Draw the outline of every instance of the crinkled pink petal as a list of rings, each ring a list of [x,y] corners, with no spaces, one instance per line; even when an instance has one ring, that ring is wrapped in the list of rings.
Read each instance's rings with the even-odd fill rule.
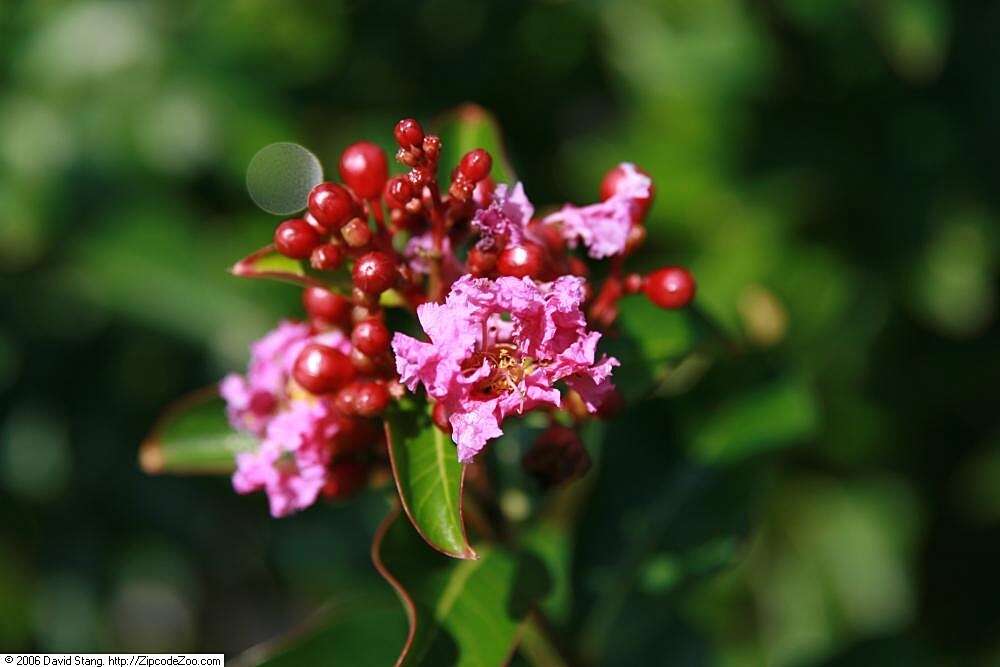
[[[650,177],[638,171],[637,167],[632,163],[628,162],[624,162],[619,164],[618,168],[622,170],[624,176],[618,179],[614,196],[630,200],[649,198],[652,181]]]
[[[631,201],[623,198],[613,197],[606,201],[582,207],[567,204],[559,211],[545,218],[545,224],[561,223],[563,236],[573,248],[580,241],[588,248],[588,255],[596,259],[600,259],[624,252],[632,223],[631,212]]]
[[[566,385],[577,392],[581,396],[588,411],[592,413],[597,411],[613,390],[614,386],[610,379],[613,369],[620,365],[617,359],[610,357],[605,357],[600,363],[583,371],[565,378]]]
[[[463,463],[471,462],[475,456],[485,445],[487,441],[502,435],[497,415],[496,399],[475,401],[462,406],[463,410],[453,411],[449,418],[453,431],[453,439],[457,446],[458,460]]]
[[[318,464],[304,467],[297,467],[293,470],[279,470],[265,489],[268,497],[270,512],[273,517],[280,518],[291,514],[311,506],[316,500],[326,481],[326,469]]]
[[[236,469],[232,478],[232,483],[236,492],[240,494],[246,494],[258,491],[263,489],[274,472],[273,466],[274,458],[261,452],[243,452],[236,455]]]
[[[494,246],[496,237],[504,237],[513,243],[520,243],[526,237],[526,228],[534,212],[534,207],[527,198],[522,184],[518,182],[511,189],[505,184],[497,185],[491,202],[488,207],[477,210],[472,219],[472,227],[480,232],[481,238],[477,245],[485,250]]]

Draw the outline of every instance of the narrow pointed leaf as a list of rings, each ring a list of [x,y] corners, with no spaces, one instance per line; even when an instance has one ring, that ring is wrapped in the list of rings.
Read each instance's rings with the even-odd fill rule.
[[[273,245],[268,245],[240,260],[230,270],[233,275],[250,278],[267,278],[305,286],[322,285],[320,281],[310,276],[303,262],[285,256],[277,252]]]
[[[227,474],[233,471],[235,453],[253,448],[256,443],[254,437],[232,430],[225,413],[225,404],[214,387],[190,395],[170,407],[141,446],[139,459],[143,471],[152,474]]]
[[[515,183],[517,177],[509,162],[499,125],[493,115],[480,106],[473,104],[465,104],[444,115],[432,125],[441,138],[443,144],[439,178],[444,190],[450,183],[450,172],[459,162],[465,153],[476,148],[482,148],[488,151],[494,159],[490,177],[497,183]]]
[[[550,585],[544,565],[537,558],[527,554],[516,554],[497,546],[482,547],[479,560],[456,560],[447,558],[426,547],[410,525],[397,514],[388,516],[373,544],[373,559],[377,569],[395,589],[408,612],[411,626],[409,636],[396,664],[401,667],[434,666],[490,667],[508,663],[521,635],[525,618]]]
[[[386,420],[386,436],[393,473],[403,508],[418,533],[435,549],[448,556],[465,559],[477,557],[467,541],[462,513],[462,493],[464,466],[458,462],[455,447],[448,436],[432,424],[424,402],[416,403],[412,401],[390,413]]]

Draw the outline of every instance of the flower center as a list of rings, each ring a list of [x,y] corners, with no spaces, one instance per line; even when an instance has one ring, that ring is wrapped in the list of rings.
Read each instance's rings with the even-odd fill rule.
[[[522,356],[515,346],[507,343],[497,343],[482,351],[476,351],[463,364],[462,371],[467,377],[480,369],[485,360],[490,370],[488,375],[477,382],[473,389],[473,395],[482,398],[491,398],[508,391],[517,390],[518,385],[535,364],[531,358]]]

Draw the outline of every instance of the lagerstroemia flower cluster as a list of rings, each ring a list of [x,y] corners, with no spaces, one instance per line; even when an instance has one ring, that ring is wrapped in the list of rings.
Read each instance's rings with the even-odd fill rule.
[[[437,180],[442,141],[408,118],[396,125],[397,159],[408,171],[390,179],[386,156],[377,145],[361,141],[346,148],[340,162],[341,183],[325,182],[313,188],[305,215],[282,222],[275,231],[273,250],[308,266],[303,302],[307,317],[304,322],[284,322],[252,346],[248,372],[225,377],[220,386],[233,427],[254,435],[258,443],[255,450],[238,454],[233,483],[239,493],[266,491],[273,516],[283,516],[312,505],[319,497],[345,498],[359,490],[386,461],[381,415],[407,393],[424,398],[435,425],[451,435],[460,462],[474,463],[491,441],[503,434],[505,419],[534,410],[548,411],[553,421],[524,459],[525,469],[546,486],[584,473],[590,462],[573,428],[559,423],[609,415],[617,397],[611,378],[620,361],[598,351],[603,329],[613,325],[620,297],[641,292],[660,308],[684,307],[694,296],[694,279],[681,267],[664,267],[645,276],[622,271],[624,262],[645,240],[644,220],[654,195],[651,179],[635,165],[626,162],[609,171],[601,185],[601,201],[583,206],[567,204],[538,217],[522,183],[493,183],[491,154],[480,148],[467,152],[456,167],[446,191]],[[390,303],[415,316],[409,331],[389,331],[384,306]],[[595,260],[612,258],[598,289],[591,277]],[[353,287],[347,293],[336,288],[338,274],[349,275]]]
[[[392,344],[401,381],[413,392],[421,383],[432,398],[440,403],[448,417],[461,462],[470,462],[489,440],[502,435],[501,425],[505,417],[544,405],[561,407],[561,397],[555,383],[563,380],[569,388],[578,392],[589,410],[594,412],[613,388],[609,379],[617,360],[608,356],[596,361],[596,346],[601,334],[588,330],[581,308],[584,296],[584,280],[573,276],[563,276],[550,283],[537,283],[529,278],[501,277],[493,281],[466,275],[454,283],[444,304],[426,303],[417,308],[420,323],[431,342],[424,342],[397,332]]]

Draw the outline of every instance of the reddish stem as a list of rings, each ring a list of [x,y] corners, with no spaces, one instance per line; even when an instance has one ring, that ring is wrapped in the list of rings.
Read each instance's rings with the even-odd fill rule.
[[[445,222],[442,212],[442,205],[437,185],[434,181],[427,185],[424,198],[425,207],[430,212],[431,221],[433,250],[430,257],[429,294],[429,300],[433,302],[439,302],[443,296],[444,286],[441,271],[442,248],[445,232]]]

